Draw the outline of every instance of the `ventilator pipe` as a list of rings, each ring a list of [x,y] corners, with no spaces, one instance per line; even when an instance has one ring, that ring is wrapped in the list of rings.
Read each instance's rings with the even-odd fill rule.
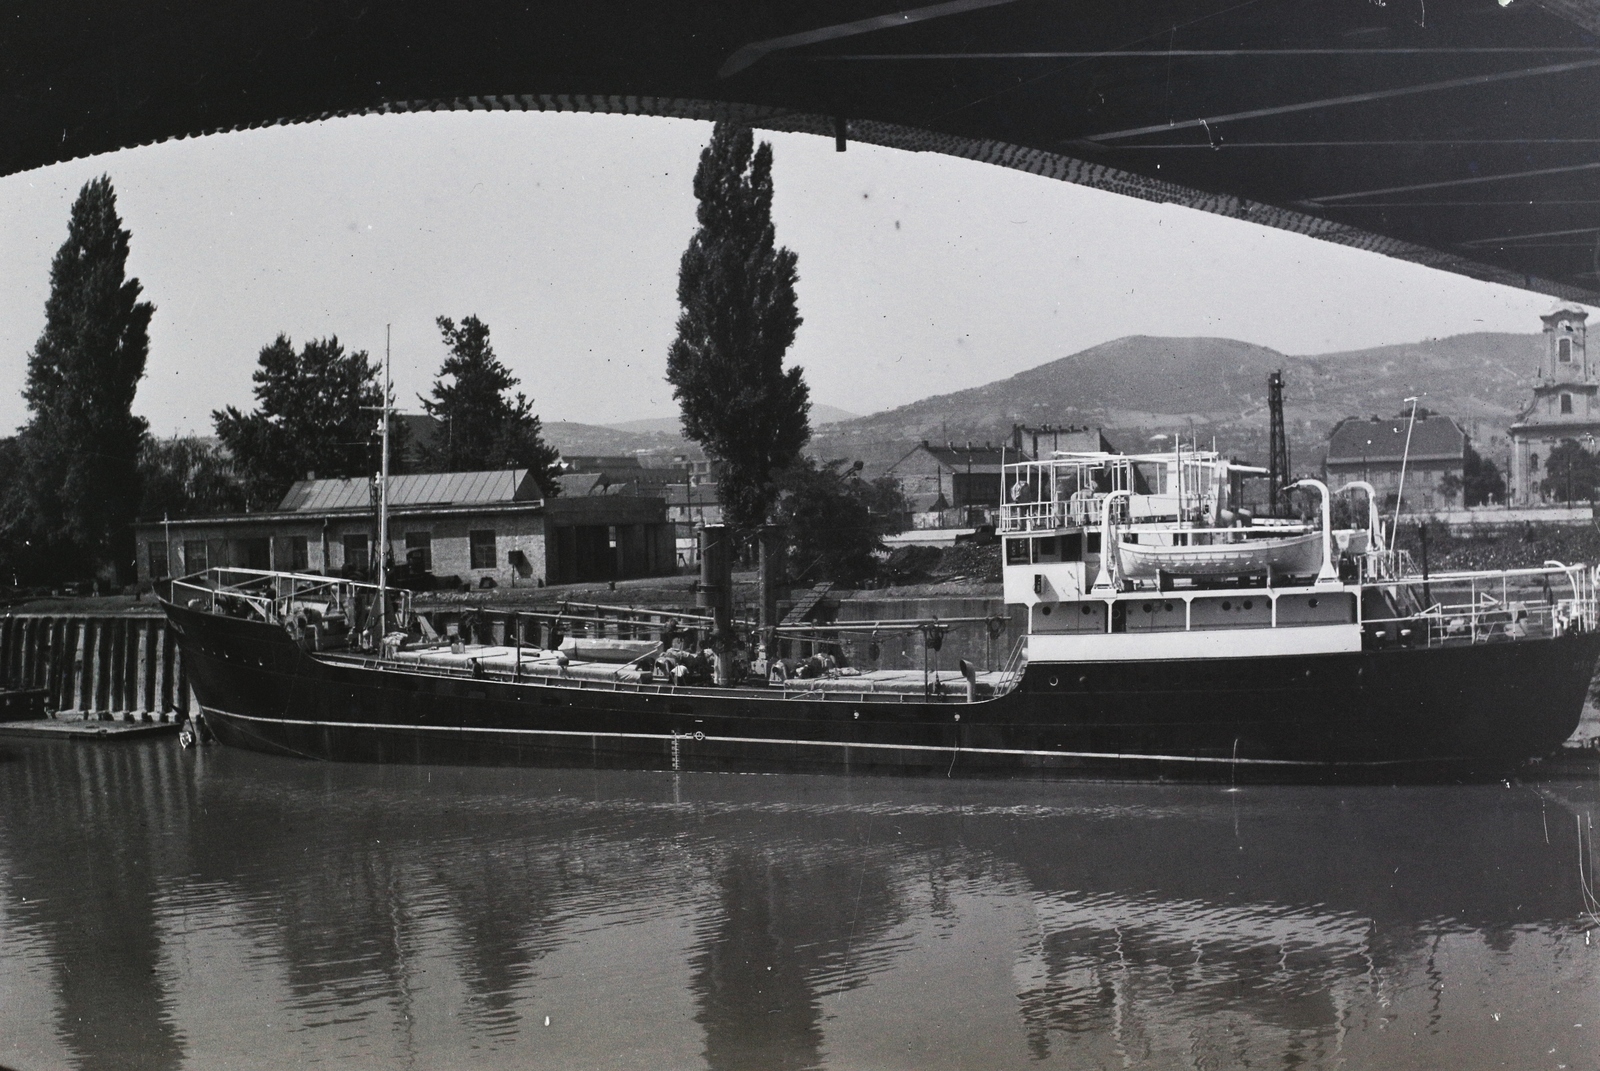
[[[1323,563],[1316,579],[1317,584],[1338,583],[1338,575],[1333,563],[1331,529],[1331,497],[1328,489],[1322,481],[1311,478],[1304,478],[1290,485],[1288,489],[1299,487],[1314,487],[1320,493],[1322,501],[1322,531]]]
[[[1125,489],[1118,489],[1107,494],[1102,503],[1101,544],[1101,560],[1098,575],[1092,588],[1093,592],[1106,592],[1114,590],[1108,565],[1114,549],[1111,509],[1114,500],[1120,496],[1126,497],[1131,493]]]
[[[1380,531],[1381,524],[1375,490],[1369,482],[1362,480],[1349,481],[1338,489],[1334,494],[1341,494],[1353,488],[1363,490],[1367,496],[1369,511],[1369,537],[1371,542],[1376,545],[1381,544]]]

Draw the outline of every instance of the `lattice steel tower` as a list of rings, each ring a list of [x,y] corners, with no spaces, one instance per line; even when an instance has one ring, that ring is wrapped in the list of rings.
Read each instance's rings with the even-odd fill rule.
[[[1289,478],[1289,456],[1284,419],[1283,396],[1283,373],[1281,369],[1268,374],[1270,426],[1269,487],[1269,516],[1279,516],[1280,501]]]

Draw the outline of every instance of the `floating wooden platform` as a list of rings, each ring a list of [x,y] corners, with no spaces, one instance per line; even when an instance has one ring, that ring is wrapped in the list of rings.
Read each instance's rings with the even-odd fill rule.
[[[128,740],[178,734],[179,726],[177,721],[105,720],[72,714],[63,714],[55,717],[4,722],[0,724],[0,738],[28,737],[85,740]]]

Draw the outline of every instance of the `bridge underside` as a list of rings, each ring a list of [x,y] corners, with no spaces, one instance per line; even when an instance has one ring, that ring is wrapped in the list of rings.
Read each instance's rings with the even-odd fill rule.
[[[958,0],[896,9],[886,0],[667,3],[597,0],[583,4],[489,0],[450,5],[414,0],[282,0],[275,4],[182,0],[37,4],[6,0],[0,7],[0,173],[180,137],[346,115],[453,109],[574,110],[743,120],[757,126],[970,158],[1150,200],[1179,203],[1479,278],[1586,301],[1600,297],[1600,0],[1252,0]]]

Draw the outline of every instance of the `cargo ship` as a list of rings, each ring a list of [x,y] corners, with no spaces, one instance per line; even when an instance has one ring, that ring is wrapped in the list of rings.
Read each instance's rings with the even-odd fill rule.
[[[997,526],[1005,600],[1022,635],[995,666],[921,673],[844,665],[818,653],[795,675],[756,648],[781,641],[720,622],[714,634],[682,649],[674,621],[653,635],[601,636],[555,614],[519,614],[497,635],[452,634],[389,586],[321,576],[221,568],[167,582],[161,602],[179,638],[205,730],[224,744],[317,760],[735,771],[881,772],[937,776],[1325,781],[1500,779],[1556,750],[1577,726],[1600,650],[1594,568],[1550,561],[1536,568],[1430,574],[1390,544],[1370,486],[1298,482],[1302,518],[1255,517],[1242,503],[1243,482],[1261,474],[1208,451],[1159,454],[1062,453],[1006,466]],[[756,669],[742,680],[728,670],[743,648]],[[933,637],[947,622],[899,622]],[[826,650],[827,630],[812,633],[808,650]],[[1336,512],[1365,521],[1334,526]]]

